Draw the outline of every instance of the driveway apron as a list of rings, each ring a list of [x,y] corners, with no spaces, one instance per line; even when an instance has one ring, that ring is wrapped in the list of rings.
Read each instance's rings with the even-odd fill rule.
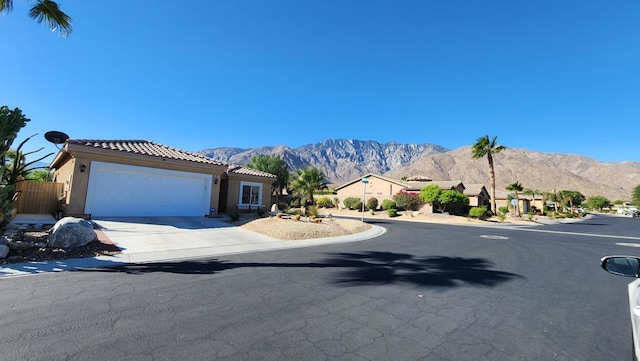
[[[244,252],[260,248],[273,248],[282,241],[235,226],[230,225],[220,219],[201,217],[136,217],[134,218],[102,218],[93,220],[101,229],[116,245],[122,249],[122,253],[119,257],[126,262],[142,262],[186,258]]]

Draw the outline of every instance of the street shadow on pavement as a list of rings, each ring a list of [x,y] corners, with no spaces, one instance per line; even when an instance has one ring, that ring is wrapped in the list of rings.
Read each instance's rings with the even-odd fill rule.
[[[522,278],[522,276],[512,273],[492,269],[493,265],[489,260],[478,258],[469,258],[440,256],[418,257],[406,254],[387,252],[366,252],[362,253],[339,253],[332,255],[328,263],[338,265],[347,269],[341,271],[335,282],[339,284],[360,285],[378,285],[396,283],[407,283],[421,286],[440,287],[454,287],[463,284],[487,286],[494,286],[515,278]]]
[[[328,253],[327,258],[319,262],[303,263],[256,263],[246,262],[242,263],[230,262],[215,259],[195,261],[160,262],[78,270],[78,272],[101,272],[135,274],[146,274],[160,272],[179,274],[214,274],[227,270],[241,268],[320,268],[335,269],[339,275],[331,277],[336,285],[380,285],[400,283],[443,288],[457,287],[464,284],[480,286],[494,286],[523,276],[512,273],[492,269],[493,265],[490,261],[480,258],[445,257],[441,256],[417,257],[407,254],[388,252],[363,252],[361,253]]]

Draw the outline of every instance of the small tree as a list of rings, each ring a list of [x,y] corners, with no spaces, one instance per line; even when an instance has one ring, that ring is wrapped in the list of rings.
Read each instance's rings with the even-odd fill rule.
[[[515,183],[509,184],[506,188],[506,190],[511,191],[513,191],[515,195],[516,205],[514,209],[514,213],[515,217],[520,215],[519,204],[519,192],[523,191],[523,187],[520,183],[520,182],[516,181]]]
[[[447,189],[449,190],[443,190],[438,198],[439,210],[440,212],[444,212],[447,208],[452,211],[455,206],[469,205],[469,197],[460,192],[455,190]]]
[[[22,141],[16,150],[12,150],[11,147],[19,132],[30,120],[23,115],[21,110],[16,107],[13,111],[6,106],[0,106],[0,178],[0,223],[4,222],[7,215],[13,208],[14,203],[17,197],[16,188],[18,181],[22,178],[27,177],[30,172],[37,168],[28,168],[33,164],[51,155],[52,153],[30,162],[26,162],[26,156],[42,150],[42,148],[35,151],[24,153],[21,151],[23,146],[32,136]]]
[[[589,197],[586,201],[588,207],[592,209],[598,210],[602,210],[603,208],[607,208],[611,206],[611,202],[606,198],[602,196],[592,196],[594,197]]]
[[[291,182],[292,189],[298,193],[306,196],[308,205],[315,205],[313,193],[317,190],[327,188],[323,182],[324,180],[324,175],[322,171],[313,167],[309,167],[296,170],[297,177]]]
[[[640,207],[640,185],[638,185],[634,187],[632,194],[632,203],[637,206]]]
[[[378,206],[378,202],[377,198],[373,197],[372,197],[368,199],[367,198],[366,206],[368,210],[376,210]]]
[[[422,200],[426,203],[433,204],[438,201],[438,199],[441,193],[441,190],[439,186],[434,184],[433,184],[425,186],[421,189],[419,195]]]
[[[272,184],[272,194],[276,194],[276,203],[278,202],[280,194],[282,196],[283,191],[287,186],[289,182],[289,177],[290,175],[289,170],[285,162],[279,156],[261,155],[258,155],[251,157],[250,161],[245,165],[249,168],[266,172],[277,176],[276,180]]]

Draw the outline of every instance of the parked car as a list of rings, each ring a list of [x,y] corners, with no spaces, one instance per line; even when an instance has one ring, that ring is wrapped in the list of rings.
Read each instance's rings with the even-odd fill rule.
[[[636,361],[640,360],[640,271],[640,258],[631,256],[606,256],[601,259],[601,267],[608,272],[616,275],[635,278],[635,280],[628,285],[628,290],[630,313],[632,328],[633,354],[633,360]]]

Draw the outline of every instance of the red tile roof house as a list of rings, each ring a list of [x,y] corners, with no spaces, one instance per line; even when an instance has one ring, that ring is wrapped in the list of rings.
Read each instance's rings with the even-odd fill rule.
[[[269,209],[271,198],[271,185],[277,177],[268,173],[218,161],[193,153],[144,140],[67,140],[50,165],[54,170],[54,181],[64,185],[61,200],[64,215],[87,218],[98,217],[157,216],[202,216],[234,210],[247,211],[259,208]]]

